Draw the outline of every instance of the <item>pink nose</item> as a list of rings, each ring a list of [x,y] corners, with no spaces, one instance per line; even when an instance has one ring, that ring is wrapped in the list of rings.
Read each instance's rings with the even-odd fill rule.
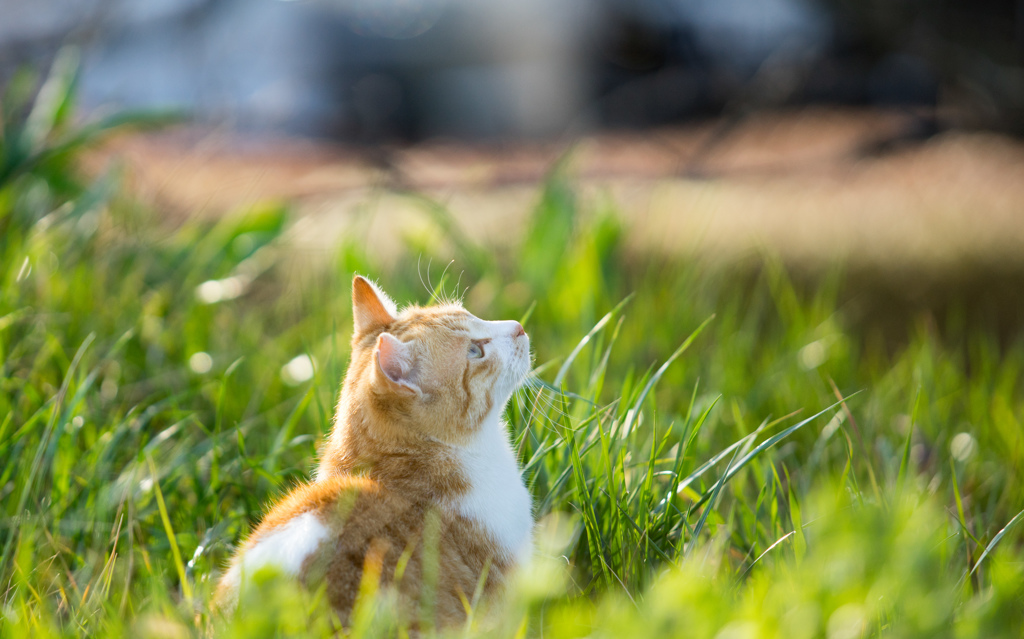
[[[513,333],[512,338],[516,338],[527,335],[521,324],[517,322],[514,322],[515,325],[513,329]]]

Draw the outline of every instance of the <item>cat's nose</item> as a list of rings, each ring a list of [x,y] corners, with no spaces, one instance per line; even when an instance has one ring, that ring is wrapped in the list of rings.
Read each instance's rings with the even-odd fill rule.
[[[490,323],[494,332],[491,334],[495,337],[509,336],[513,339],[526,336],[526,332],[518,321],[512,320],[503,320]]]
[[[516,338],[527,335],[521,324],[518,322],[513,321],[514,326],[513,327],[513,332],[512,337]]]

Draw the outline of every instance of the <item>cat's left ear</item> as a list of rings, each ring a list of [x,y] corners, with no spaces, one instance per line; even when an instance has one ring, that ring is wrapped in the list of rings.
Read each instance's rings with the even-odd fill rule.
[[[383,328],[395,321],[397,314],[397,309],[394,303],[380,288],[364,277],[356,275],[353,280],[352,298],[353,304],[354,332],[356,336],[361,336],[371,331]]]
[[[422,392],[416,381],[414,355],[410,344],[401,341],[389,333],[382,333],[378,338],[375,353],[379,372],[386,381],[394,385],[401,391],[418,395]]]

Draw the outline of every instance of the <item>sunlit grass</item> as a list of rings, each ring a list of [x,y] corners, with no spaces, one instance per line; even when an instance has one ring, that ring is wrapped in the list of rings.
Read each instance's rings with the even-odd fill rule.
[[[1024,432],[1022,428],[1024,343],[967,326],[941,334],[922,318],[908,317],[895,347],[852,323],[844,307],[842,269],[831,270],[810,287],[794,285],[781,263],[768,256],[752,269],[631,254],[614,217],[579,209],[571,181],[558,171],[540,189],[532,224],[517,249],[495,252],[460,235],[441,205],[417,198],[442,239],[411,238],[408,260],[385,266],[365,251],[366,237],[349,237],[325,268],[289,269],[285,208],[243,211],[216,224],[168,229],[120,195],[114,177],[80,186],[64,156],[59,163],[26,166],[0,181],[0,626],[3,636],[203,636],[214,629],[226,636],[330,636],[338,628],[319,594],[265,581],[250,612],[223,620],[209,610],[209,594],[225,558],[274,497],[308,475],[329,422],[348,354],[351,274],[373,274],[401,301],[426,303],[434,289],[447,293],[468,285],[467,305],[484,318],[523,318],[537,352],[537,376],[509,407],[508,418],[536,503],[538,555],[504,605],[475,615],[469,632],[500,636],[669,636],[706,637],[1015,636],[1024,618],[1020,513],[1024,507]],[[391,626],[365,605],[356,634],[386,634]]]

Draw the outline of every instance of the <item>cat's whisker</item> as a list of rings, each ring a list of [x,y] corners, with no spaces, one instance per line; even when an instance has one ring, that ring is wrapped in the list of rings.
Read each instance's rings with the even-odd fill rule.
[[[447,294],[444,289],[445,276],[446,276],[448,270],[454,262],[454,259],[449,261],[442,273],[439,281],[440,303],[443,304],[452,304],[452,299]]]
[[[559,416],[568,418],[571,416],[561,408],[554,398],[541,395],[540,398],[540,405],[545,408],[547,414],[554,413]]]
[[[525,417],[528,427],[533,426],[552,432],[556,432],[553,424],[550,419],[541,419],[536,412],[537,401],[536,397],[532,402],[524,396],[527,390],[523,389],[523,395],[516,396],[521,413]]]
[[[536,418],[536,411],[541,398],[541,391],[538,390],[534,397],[530,407],[530,414],[529,419],[533,422]]]
[[[542,401],[547,398],[541,398],[539,394],[531,400],[528,396],[529,390],[537,387],[524,384],[524,385],[518,388],[515,394],[516,400],[522,414],[527,420],[528,424],[535,423],[543,428],[552,429],[551,425],[545,424],[545,420],[537,419],[536,410]]]
[[[521,413],[526,420],[528,426],[535,422],[533,413],[534,405],[534,401],[531,401],[528,394],[529,390],[529,386],[525,384],[517,388],[517,400]]]
[[[520,417],[525,419],[525,426],[527,429],[531,426],[527,415],[526,406],[527,401],[525,395],[525,387],[518,387],[513,394],[513,400],[518,410]]]
[[[535,406],[541,405],[545,407],[548,413],[553,412],[559,415],[568,418],[572,417],[562,408],[564,404],[556,399],[556,397],[569,398],[586,401],[585,399],[575,394],[556,389],[546,383],[533,373],[528,379],[529,385],[537,391]],[[550,391],[550,395],[544,394]]]
[[[437,303],[437,297],[435,292],[435,288],[432,282],[430,271],[432,264],[432,256],[428,261],[426,272],[428,288],[428,292],[430,295],[431,302]]]
[[[461,284],[461,280],[465,272],[464,268],[462,271],[460,271],[459,277],[455,287],[456,298],[459,303],[463,303],[465,294],[462,290]],[[468,287],[467,285],[466,291],[468,291]]]
[[[535,383],[531,386],[537,391],[530,410],[530,420],[533,421],[537,419],[539,406],[545,408],[544,416],[553,426],[554,422],[549,418],[550,412],[554,412],[561,416],[568,418],[570,416],[555,405],[555,401],[553,397],[546,397],[543,392],[549,389],[546,387]]]
[[[431,295],[432,290],[424,280],[423,275],[421,268],[421,263],[422,253],[420,253],[417,258],[417,273],[422,286],[423,286],[427,293]],[[428,281],[429,279],[429,272],[428,274]]]

